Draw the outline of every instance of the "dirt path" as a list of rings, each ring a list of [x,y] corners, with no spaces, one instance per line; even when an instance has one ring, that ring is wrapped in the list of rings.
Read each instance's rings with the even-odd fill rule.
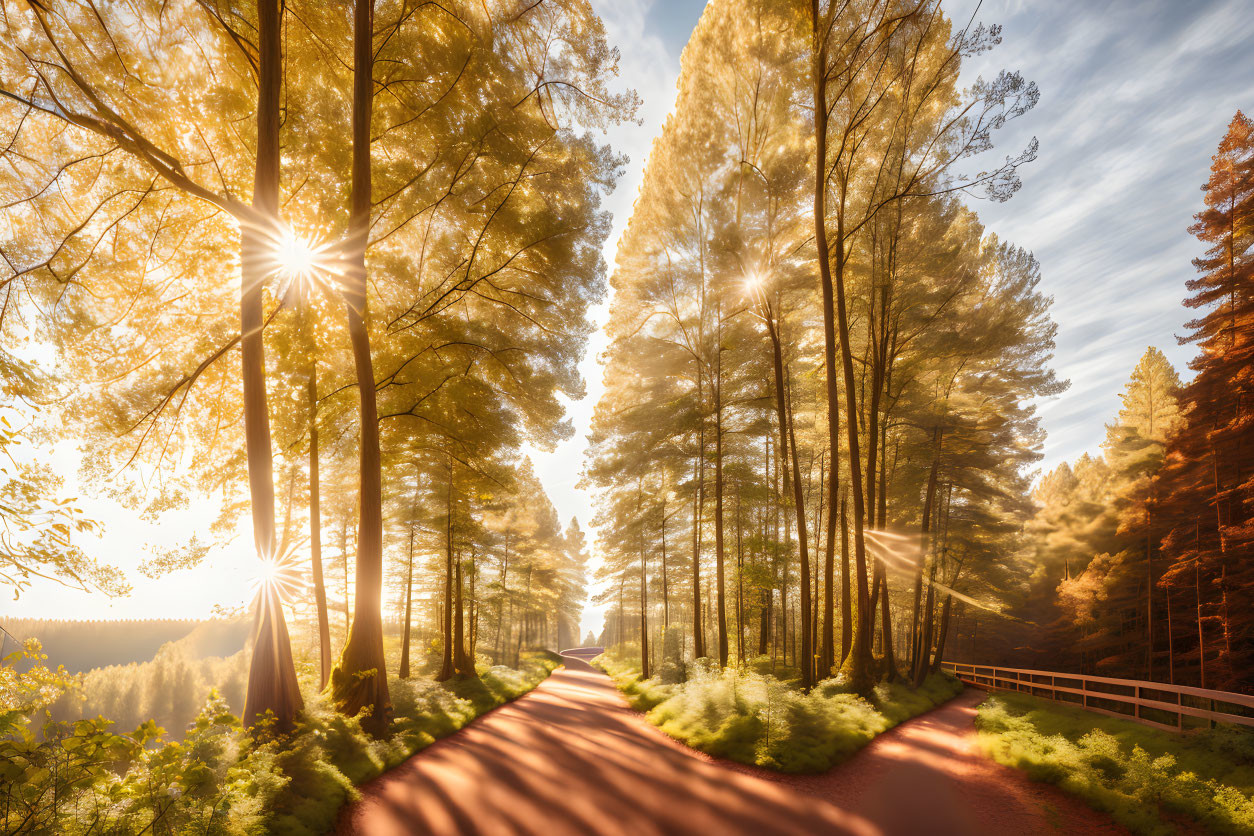
[[[627,706],[607,676],[585,663],[594,653],[571,651],[566,664],[531,693],[494,711],[365,786],[362,801],[345,809],[337,833],[373,836],[396,834],[534,834],[548,836],[595,834],[699,834],[705,836],[728,834],[988,834],[1121,833],[1107,819],[1053,788],[1031,782],[1020,773],[984,759],[973,748],[971,724],[982,693],[970,692],[934,712],[882,735],[847,763],[819,776],[789,776],[710,758],[670,739]]]

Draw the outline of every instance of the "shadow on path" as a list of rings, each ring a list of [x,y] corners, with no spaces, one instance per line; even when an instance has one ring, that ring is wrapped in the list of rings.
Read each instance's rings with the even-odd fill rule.
[[[586,662],[600,651],[588,649],[564,652],[566,663],[532,692],[488,714],[361,788],[363,799],[344,810],[337,834],[449,834],[541,834],[555,836],[594,834],[702,834],[952,834],[1118,833],[1107,820],[1075,801],[977,755],[969,731],[980,696],[968,695],[880,737],[845,765],[818,776],[790,776],[714,759],[672,740],[627,706],[609,678]]]

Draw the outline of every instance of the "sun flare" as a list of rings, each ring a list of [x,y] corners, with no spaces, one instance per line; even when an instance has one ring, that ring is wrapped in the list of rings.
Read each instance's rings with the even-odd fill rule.
[[[283,232],[277,243],[275,254],[278,270],[282,274],[292,277],[310,275],[317,267],[319,249],[311,242],[288,229]]]
[[[302,574],[291,561],[279,558],[262,559],[250,584],[253,588],[267,594],[273,594],[283,601],[291,601],[303,586]]]

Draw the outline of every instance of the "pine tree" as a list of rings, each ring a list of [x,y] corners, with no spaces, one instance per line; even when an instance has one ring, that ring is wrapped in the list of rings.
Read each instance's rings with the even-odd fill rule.
[[[1254,124],[1239,111],[1230,123],[1216,154],[1204,189],[1206,206],[1190,230],[1209,249],[1193,263],[1200,275],[1187,282],[1186,306],[1199,312],[1181,343],[1196,343],[1200,352],[1189,364],[1195,375],[1180,391],[1181,425],[1167,444],[1166,465],[1156,487],[1155,513],[1168,529],[1161,545],[1171,564],[1162,582],[1166,592],[1190,587],[1196,604],[1196,646],[1177,661],[1176,668],[1195,668],[1202,687],[1249,687],[1254,650],[1250,620],[1254,565],[1242,558],[1254,542],[1250,502],[1254,496],[1254,447],[1250,417],[1254,393],[1254,292],[1254,254],[1251,250],[1254,215]]]

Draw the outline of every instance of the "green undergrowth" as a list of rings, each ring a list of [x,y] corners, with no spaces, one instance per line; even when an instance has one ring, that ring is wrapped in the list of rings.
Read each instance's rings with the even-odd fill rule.
[[[51,720],[47,706],[80,684],[77,677],[39,664],[20,674],[12,666],[0,666],[0,832],[16,834],[58,833],[67,836],[92,833],[162,836],[191,833],[236,836],[263,834],[306,836],[331,832],[342,805],[358,797],[356,786],[377,776],[488,711],[532,690],[562,662],[555,653],[525,653],[517,669],[480,663],[478,679],[440,683],[428,678],[389,681],[394,714],[387,736],[375,739],[363,731],[359,719],[338,715],[319,694],[305,693],[306,709],[294,732],[280,736],[244,730],[221,696],[214,692],[183,740],[168,740],[164,730],[150,720],[131,733],[119,733],[105,717],[68,722]],[[41,659],[36,643],[20,653]]]
[[[532,690],[562,662],[556,654],[543,652],[523,656],[519,669],[481,666],[479,679],[457,680],[441,683],[428,679],[392,680],[389,684],[395,715],[388,738],[376,739],[364,732],[357,718],[340,716],[322,698],[307,707],[307,726],[291,740],[277,759],[278,768],[292,780],[275,796],[267,833],[296,835],[324,833],[331,829],[342,805],[358,797],[354,787],[384,773],[427,746],[461,728],[479,716]]]
[[[824,771],[843,761],[881,733],[907,719],[930,710],[960,693],[964,686],[947,674],[932,674],[918,691],[901,684],[880,684],[865,698],[849,691],[840,678],[825,680],[807,694],[792,684],[753,668],[720,670],[708,665],[691,665],[686,682],[667,682],[660,677],[641,680],[639,668],[621,658],[605,653],[593,661],[613,679],[635,709],[645,712],[649,720],[670,736],[708,754],[784,772],[809,773]]]
[[[990,696],[979,709],[977,724],[981,745],[994,760],[1023,770],[1033,779],[1055,784],[1139,834],[1172,834],[1183,818],[1193,821],[1216,833],[1254,834],[1254,731],[1232,727],[1176,733],[1021,694],[998,694]]]

